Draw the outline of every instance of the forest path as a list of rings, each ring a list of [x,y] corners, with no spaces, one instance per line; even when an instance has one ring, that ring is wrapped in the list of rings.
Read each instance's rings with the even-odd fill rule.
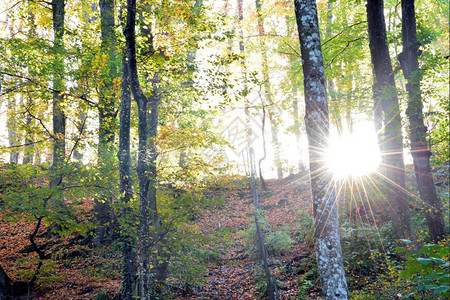
[[[261,268],[257,262],[258,258],[252,256],[244,245],[249,243],[245,233],[254,221],[253,214],[254,203],[249,184],[234,184],[232,188],[219,187],[211,193],[215,197],[223,197],[224,205],[215,209],[202,212],[198,222],[205,235],[210,235],[215,231],[226,229],[230,233],[231,243],[221,246],[220,257],[210,262],[202,288],[189,291],[177,299],[259,299],[261,295],[261,287],[264,280]],[[259,185],[258,190],[263,218],[267,222],[266,233],[284,230],[290,233],[294,243],[291,250],[283,255],[268,254],[272,273],[281,284],[280,295],[282,299],[297,297],[300,283],[296,275],[285,271],[289,268],[291,271],[300,258],[310,256],[311,250],[310,246],[298,240],[299,232],[309,230],[301,227],[308,222],[300,220],[311,215],[311,199],[307,175],[291,175],[282,179],[267,180],[268,190],[264,191]]]

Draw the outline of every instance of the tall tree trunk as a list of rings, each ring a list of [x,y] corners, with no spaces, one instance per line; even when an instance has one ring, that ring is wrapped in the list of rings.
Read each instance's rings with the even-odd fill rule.
[[[136,219],[133,209],[130,203],[133,196],[131,176],[130,132],[131,110],[131,98],[129,78],[129,69],[125,52],[122,59],[122,78],[121,89],[122,91],[120,109],[119,153],[118,151],[121,204],[123,205],[122,214],[122,220],[126,223],[121,226],[121,238],[123,258],[122,282],[121,297],[127,300],[132,300],[134,295],[135,287],[137,283],[137,260],[135,231],[136,229],[135,223]]]
[[[116,115],[115,110],[115,99],[116,95],[113,89],[114,82],[118,77],[116,50],[115,19],[114,15],[115,11],[115,0],[99,0],[101,23],[101,54],[107,59],[107,66],[105,70],[102,70],[101,80],[102,84],[100,91],[98,107],[99,115],[99,130],[98,161],[100,170],[104,174],[110,174],[113,170],[113,155],[115,135],[115,119]],[[103,195],[94,199],[94,214],[96,226],[96,238],[97,243],[111,240],[113,233],[113,219],[111,205],[111,196]]]
[[[401,117],[393,73],[386,36],[386,31],[383,0],[367,0],[367,11],[369,38],[369,43],[375,78],[374,89],[375,118],[383,117],[376,123],[382,128],[377,128],[382,134],[382,143],[380,146],[385,163],[385,175],[389,186],[387,188],[387,195],[390,206],[388,209],[393,225],[394,236],[398,239],[414,239],[414,234],[411,221],[409,203],[408,205],[405,183],[405,171],[403,155],[402,130]]]
[[[148,174],[151,186],[148,190],[148,197],[150,213],[150,225],[153,230],[152,233],[152,266],[150,277],[150,296],[158,298],[161,294],[163,290],[167,276],[170,254],[168,250],[168,241],[161,227],[161,221],[157,209],[157,193],[156,189],[157,175],[157,169],[156,165],[158,153],[156,147],[156,141],[159,118],[160,93],[159,88],[159,72],[155,69],[153,76],[146,72],[145,77],[147,81],[151,86],[152,91],[151,96],[147,99],[148,107],[150,114],[146,116],[147,122],[147,129],[148,135],[147,140]],[[142,53],[151,58],[155,54],[155,50],[153,42],[152,23],[144,21],[144,17],[141,23],[143,25],[140,29],[142,36],[147,39],[146,47]]]
[[[418,60],[418,50],[419,44],[417,40],[416,30],[415,9],[414,0],[402,0],[401,4],[402,8],[402,32],[403,52],[398,56],[404,76],[407,82],[406,87],[408,94],[408,106],[406,112],[410,125],[410,130],[409,134],[411,143],[411,153],[413,157],[416,179],[421,198],[425,206],[425,215],[431,238],[435,243],[441,240],[446,236],[445,222],[442,213],[442,204],[437,195],[431,171],[430,162],[431,153],[427,143],[427,129],[424,124],[423,115],[423,106],[420,86],[421,76]]]
[[[280,158],[280,144],[278,138],[278,126],[275,119],[274,106],[271,90],[269,75],[268,63],[267,54],[267,48],[264,41],[265,35],[262,12],[261,4],[261,0],[255,0],[256,9],[257,15],[257,20],[258,32],[260,36],[261,41],[262,55],[262,66],[263,80],[264,94],[266,99],[267,107],[267,114],[269,119],[271,131],[272,138],[272,142],[274,153],[274,163],[277,173],[278,178],[283,178],[282,166]]]
[[[56,187],[62,183],[62,168],[64,164],[65,156],[65,142],[66,118],[62,107],[64,99],[62,94],[65,90],[64,83],[64,54],[63,56],[64,46],[63,42],[64,32],[65,4],[64,0],[52,0],[53,23],[54,37],[54,52],[55,56],[54,60],[55,64],[53,78],[53,111],[52,115],[53,121],[53,159],[51,169],[52,173],[50,183],[50,188]],[[61,192],[53,198],[53,203],[60,207],[63,203],[63,196]]]
[[[332,176],[326,165],[325,150],[328,146],[329,130],[329,122],[326,83],[321,46],[316,4],[315,0],[295,0],[295,10],[300,40],[304,79],[305,100],[306,108],[305,121],[309,144],[310,168],[314,217],[314,231],[315,251],[325,299],[332,300],[349,298],[341,252],[338,215],[337,211],[335,187],[332,181]]]
[[[167,260],[154,259],[152,269],[150,262],[150,254],[153,246],[159,241],[164,241],[159,235],[160,220],[157,212],[156,193],[156,182],[157,178],[156,167],[157,154],[155,140],[157,131],[158,117],[159,94],[157,88],[158,80],[159,80],[157,71],[151,80],[153,91],[151,97],[147,98],[141,89],[137,70],[135,25],[136,23],[136,0],[127,0],[127,24],[124,32],[126,39],[126,47],[129,64],[130,74],[130,85],[133,96],[138,106],[138,110],[139,120],[138,124],[139,132],[139,143],[138,164],[137,168],[139,184],[139,208],[140,212],[139,217],[139,230],[140,250],[139,254],[140,276],[140,296],[142,300],[151,299],[155,297],[154,293],[157,292],[156,286],[165,275],[167,268]],[[150,24],[147,27],[142,33],[148,39],[148,55],[154,55],[153,40]],[[148,111],[149,107],[151,110],[151,114],[149,118]],[[150,235],[150,229],[153,229],[153,236]]]

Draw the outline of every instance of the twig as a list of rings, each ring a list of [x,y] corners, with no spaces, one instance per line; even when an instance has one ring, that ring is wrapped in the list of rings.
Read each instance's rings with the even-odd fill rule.
[[[83,95],[75,95],[68,93],[64,91],[57,90],[50,87],[43,87],[45,88],[52,92],[54,92],[68,96],[80,99],[87,102],[90,106],[94,107],[98,106],[96,105],[98,104],[88,99]],[[34,84],[38,85],[42,87],[42,85],[29,77],[18,74],[14,74],[2,71],[0,71],[0,74],[8,75],[9,76],[24,79]]]

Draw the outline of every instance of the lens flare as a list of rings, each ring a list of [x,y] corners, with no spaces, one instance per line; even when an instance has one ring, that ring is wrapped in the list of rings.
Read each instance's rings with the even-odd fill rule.
[[[333,173],[335,178],[355,177],[362,176],[375,172],[380,163],[380,154],[375,131],[372,123],[368,122],[359,123],[351,134],[345,134],[340,136],[337,134],[331,134],[327,158],[327,164]]]

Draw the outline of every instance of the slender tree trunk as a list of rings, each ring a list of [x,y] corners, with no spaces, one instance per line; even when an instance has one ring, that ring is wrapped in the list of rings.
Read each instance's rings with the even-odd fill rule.
[[[326,80],[324,71],[316,4],[315,0],[295,0],[295,10],[300,40],[304,79],[305,99],[306,109],[305,120],[309,143],[310,169],[313,202],[315,251],[325,299],[349,299],[348,291],[342,259],[335,188],[331,173],[326,166],[325,151],[322,150],[327,148],[329,135],[329,126],[328,105],[326,87]]]
[[[26,121],[25,144],[30,146],[24,148],[23,164],[33,164],[33,159],[35,150],[33,144],[35,136],[33,129],[32,118],[29,112],[26,112],[25,115]],[[28,36],[28,41],[33,42],[36,36],[36,29],[35,14],[33,13],[33,9],[30,2],[28,2],[28,25],[29,29]],[[27,95],[27,102],[25,105],[31,110],[33,103],[33,98],[36,98],[36,94],[32,93],[29,95]],[[33,68],[30,65],[29,68],[28,73],[32,76],[34,72]]]
[[[240,64],[241,68],[241,72],[243,80],[243,88],[244,106],[244,110],[246,118],[245,125],[245,134],[247,145],[247,149],[251,149],[249,148],[252,147],[253,134],[250,122],[250,107],[249,109],[250,104],[248,98],[248,82],[247,69],[245,57],[245,44],[244,40],[243,19],[244,21],[243,14],[243,0],[237,0],[237,23],[239,42],[239,50],[241,57]]]
[[[8,96],[7,113],[8,119],[7,118],[8,139],[10,148],[11,146],[10,159],[10,163],[17,164],[19,157],[19,152],[14,147],[19,144],[18,135],[18,130],[16,120],[17,114],[16,110],[17,102],[15,96],[16,95]],[[15,38],[15,34],[13,30],[13,26],[12,25],[9,27],[11,38]]]
[[[188,168],[190,163],[189,161],[191,152],[188,147],[186,147],[180,152],[179,159],[179,167],[184,168],[182,169]],[[188,63],[187,64],[188,70],[187,75],[189,75],[190,70],[193,70],[195,66],[195,62],[197,53],[197,49],[194,49],[188,54],[187,59]],[[203,3],[203,1],[201,0],[196,0],[194,6],[192,10],[197,19],[199,18]],[[193,83],[192,79],[188,77],[187,81],[183,83],[182,82],[182,86],[188,87],[192,87]],[[192,125],[190,124],[192,123],[188,122],[188,126]],[[184,123],[182,127],[183,129],[184,127]]]
[[[418,50],[419,44],[417,40],[416,30],[415,9],[414,0],[402,0],[402,32],[403,52],[398,56],[403,72],[405,78],[407,82],[406,87],[408,94],[408,106],[406,112],[410,125],[410,130],[409,134],[411,143],[411,153],[413,157],[416,179],[421,198],[425,206],[425,215],[431,238],[435,243],[441,240],[446,236],[445,222],[442,213],[442,204],[437,195],[431,171],[430,162],[431,153],[427,143],[427,129],[424,124],[423,115],[423,106],[420,85],[421,77],[418,60]]]
[[[393,229],[395,238],[400,239],[414,239],[414,234],[411,221],[409,203],[408,205],[405,182],[405,171],[403,155],[402,130],[401,117],[393,73],[386,36],[386,31],[383,0],[367,0],[367,10],[369,37],[369,43],[375,78],[374,89],[375,118],[379,118],[381,113],[382,119],[378,121],[377,126],[381,126],[380,130],[383,138],[380,147],[382,149],[385,163],[386,178],[389,185],[387,189],[387,195],[390,206],[388,210],[393,224]]]
[[[107,67],[102,76],[103,85],[100,91],[98,108],[99,110],[99,146],[98,150],[99,154],[99,162],[106,160],[113,150],[113,145],[115,137],[115,116],[116,118],[115,101],[116,96],[114,89],[114,80],[118,79],[119,75],[117,65],[116,45],[115,24],[115,0],[100,0],[101,30],[101,43],[102,55],[107,58]]]
[[[330,100],[330,113],[334,118],[335,123],[338,135],[342,135],[343,131],[342,121],[340,109],[341,104],[338,100],[335,95],[335,84],[332,78],[327,80],[328,93]],[[333,15],[333,4],[330,0],[327,5],[327,20],[328,20],[326,28],[326,37],[327,39],[331,38],[332,33]]]
[[[269,75],[268,63],[267,54],[267,48],[264,41],[265,32],[263,22],[261,4],[261,0],[255,0],[256,9],[257,15],[258,32],[260,36],[261,41],[262,55],[262,66],[264,94],[265,94],[266,102],[268,104],[267,109],[267,114],[269,119],[271,131],[272,139],[272,143],[274,151],[274,163],[277,173],[278,178],[283,178],[282,166],[280,158],[280,144],[278,138],[278,126],[275,119],[274,106],[271,90]]]
[[[251,178],[252,179],[251,186],[251,190],[254,200],[254,208],[255,210],[254,215],[256,230],[256,237],[258,244],[258,246],[263,263],[263,267],[265,272],[267,285],[268,298],[271,300],[275,299],[276,294],[273,280],[268,264],[268,255],[267,250],[264,243],[264,237],[261,229],[259,217],[258,213],[260,209],[259,199],[258,192],[256,186],[256,179],[255,181],[256,173],[256,169],[255,156],[253,148],[249,148],[249,163]],[[276,285],[276,279],[275,282]]]
[[[19,157],[19,153],[15,147],[19,144],[18,131],[16,120],[17,116],[16,115],[16,104],[17,106],[15,95],[11,95],[13,96],[8,97],[8,104],[7,111],[8,119],[7,123],[8,133],[9,146],[11,147],[10,158],[10,163],[17,164]]]
[[[294,87],[293,95],[294,99],[292,102],[293,115],[294,123],[294,135],[295,133],[297,151],[300,153],[302,152],[302,148],[300,140],[301,138],[301,129],[299,111],[299,103],[297,99],[300,98],[300,93],[298,89],[299,88]],[[298,164],[298,170],[299,172],[303,171],[305,167],[303,162],[302,159],[302,155],[299,155]]]
[[[115,135],[116,127],[115,120],[116,116],[115,109],[115,101],[116,95],[113,88],[114,82],[118,77],[116,48],[115,21],[115,0],[99,0],[101,20],[101,54],[106,58],[107,66],[105,70],[102,70],[101,80],[102,84],[100,90],[98,107],[99,115],[99,130],[98,159],[99,167],[102,174],[110,174],[114,170],[112,157],[113,157]],[[111,197],[107,195],[103,195],[94,199],[94,216],[96,225],[95,234],[96,232],[95,240],[99,243],[111,240],[113,233],[113,213],[111,207]]]
[[[131,110],[131,97],[129,79],[129,69],[125,52],[122,59],[122,89],[120,113],[119,151],[118,153],[119,167],[121,204],[125,207],[122,210],[122,219],[124,223],[121,227],[121,239],[123,250],[123,275],[121,295],[124,299],[129,300],[133,299],[135,287],[137,283],[137,261],[135,232],[136,228],[135,223],[136,220],[133,208],[129,205],[133,196],[131,176],[130,132]]]
[[[75,125],[77,129],[80,140],[82,138],[84,134],[84,130],[87,119],[87,116],[82,109],[83,109],[80,105],[78,108],[80,111],[76,117],[76,123]],[[78,146],[74,149],[73,154],[73,158],[81,162],[83,160],[84,156],[83,151],[79,151],[83,148]]]
[[[296,144],[297,150],[300,154],[302,151],[302,146],[300,141],[301,137],[301,133],[302,129],[300,121],[299,103],[298,99],[301,99],[301,94],[300,89],[297,85],[297,80],[294,75],[295,71],[291,71],[292,89],[293,98],[292,103],[292,107],[294,126],[294,133],[296,140]],[[289,19],[290,18],[286,17],[286,23],[288,27],[287,31],[288,35],[293,35],[296,30],[295,26],[288,26]],[[303,171],[305,167],[302,159],[302,155],[299,155],[298,162],[298,171],[301,172]],[[289,58],[290,65],[294,65],[297,58],[293,55],[290,55]]]
[[[153,230],[151,235],[152,241],[151,245],[152,249],[152,266],[149,285],[151,290],[150,293],[151,297],[158,297],[162,294],[167,276],[170,255],[168,241],[161,227],[161,221],[157,209],[157,193],[156,189],[157,175],[157,169],[156,164],[158,155],[156,147],[156,141],[159,118],[160,93],[159,88],[159,72],[155,71],[151,78],[147,72],[145,75],[147,81],[152,87],[152,95],[147,99],[148,107],[150,114],[147,113],[147,129],[148,135],[147,139],[148,175],[151,186],[149,187],[147,197],[148,197],[150,213],[150,225]],[[143,52],[144,55],[151,57],[156,54],[153,42],[152,23],[143,20],[141,24],[145,26],[140,27],[141,35],[147,39],[147,47]]]
[[[25,145],[29,145],[24,148],[24,151],[23,164],[33,164],[33,156],[34,156],[33,152],[34,148],[32,144],[34,140],[34,134],[32,128],[31,130],[32,124],[32,120],[30,114],[26,113],[25,120],[26,118],[26,123],[25,142],[24,140]],[[31,103],[32,99],[28,97],[28,103],[25,105],[31,106]]]

